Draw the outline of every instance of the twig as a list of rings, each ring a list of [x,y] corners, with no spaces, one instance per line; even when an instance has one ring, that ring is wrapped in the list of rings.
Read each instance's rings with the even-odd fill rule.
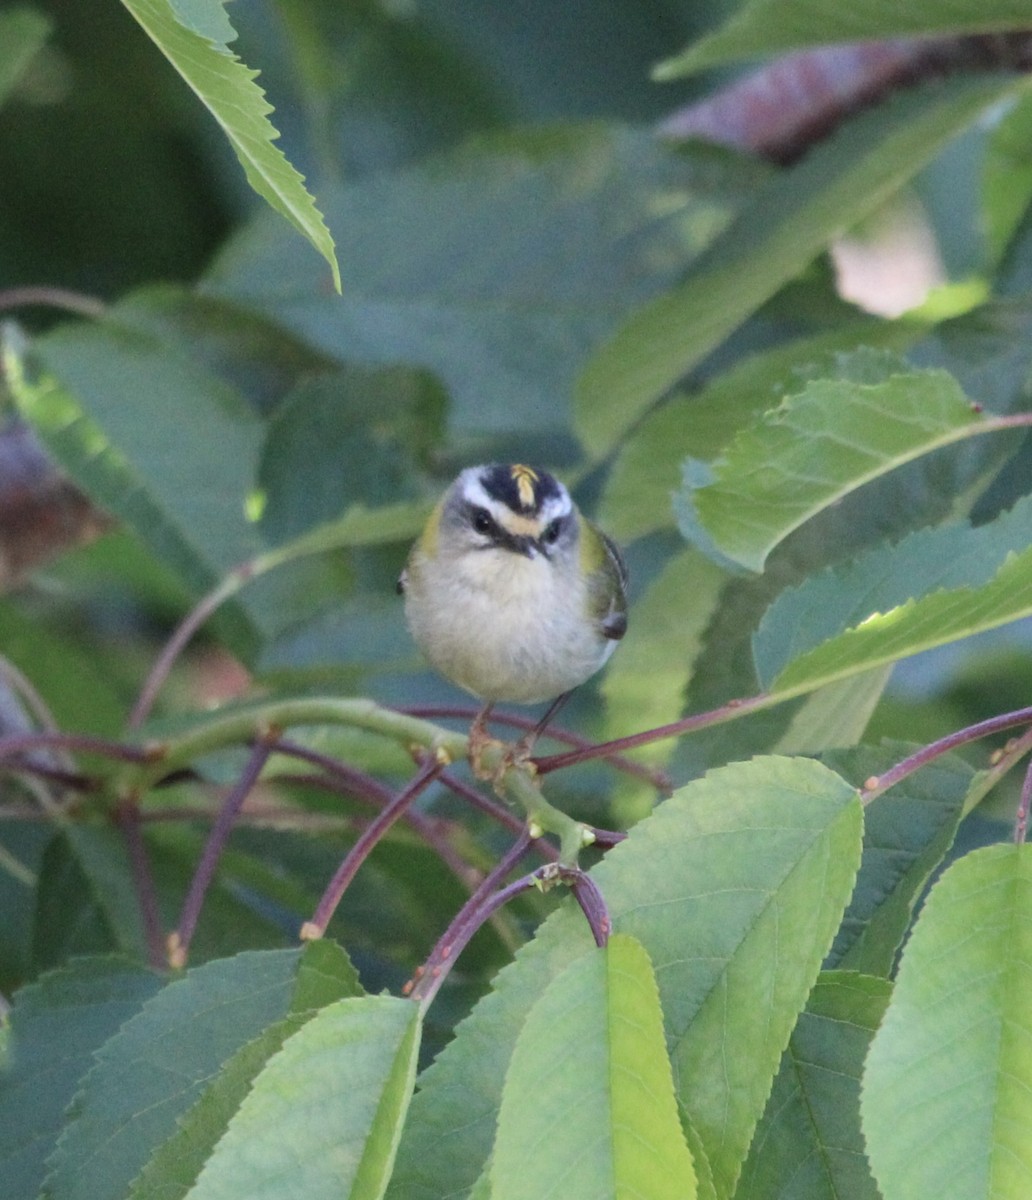
[[[537,885],[540,872],[548,869],[543,867],[522,877],[486,898],[464,924],[461,930],[455,930],[451,939],[448,958],[444,962],[436,964],[416,981],[411,991],[412,998],[419,1001],[425,1009],[433,999],[450,970],[451,963],[457,959],[477,930],[483,924],[511,899]]]
[[[449,924],[445,932],[436,943],[426,961],[416,972],[402,991],[416,1000],[429,1000],[440,986],[444,976],[483,920],[478,914],[487,899],[531,849],[532,841],[525,827],[496,865],[484,878]]]
[[[588,922],[597,946],[601,948],[607,944],[612,928],[612,922],[603,895],[598,887],[588,874],[576,868],[574,873],[567,879],[572,891]]]
[[[1022,845],[1026,839],[1030,807],[1032,807],[1032,763],[1030,763],[1025,774],[1015,821],[1014,838],[1015,844]]]
[[[664,794],[670,794],[671,780],[666,773],[616,754],[604,755],[606,761],[616,769],[647,782]],[[433,720],[443,719],[472,720],[479,710],[473,706],[437,706],[406,706],[398,711]],[[542,736],[578,749],[586,749],[596,744],[591,741],[562,727],[550,725],[542,732]],[[538,724],[532,719],[513,714],[492,710],[490,722],[508,726],[526,732],[533,732]]]
[[[255,784],[270,754],[272,737],[264,737],[255,742],[244,770],[237,782],[227,794],[211,830],[185,899],[177,927],[168,938],[168,963],[175,968],[181,968],[185,963],[207,889],[212,879],[220,857],[241,806]]]
[[[254,566],[250,563],[245,563],[233,570],[214,588],[197,603],[176,628],[154,663],[128,718],[127,727],[132,730],[139,728],[150,714],[157,696],[176,660],[197,631],[227,598],[235,594],[252,575]]]
[[[538,775],[544,775],[556,770],[594,759],[606,757],[616,751],[622,751],[718,725],[784,701],[791,697],[762,693],[747,699],[734,699],[715,709],[632,735],[565,753],[533,759]]]
[[[930,78],[965,69],[1029,67],[1032,41],[1027,33],[1016,32],[993,36],[905,38],[834,45],[784,55],[666,118],[658,131],[677,139],[695,137],[753,152],[782,164],[792,163],[851,115],[882,100],[891,91]]]
[[[41,286],[26,286],[0,290],[0,311],[23,307],[48,307],[57,308],[91,318],[99,318],[105,314],[107,306],[103,301],[61,287]]]
[[[901,761],[880,776],[873,776],[866,780],[861,789],[861,797],[865,805],[896,784],[942,755],[960,746],[1015,727],[1032,724],[1032,706],[994,717],[955,732],[925,746]]]
[[[549,863],[482,898],[476,906],[466,905],[437,945],[427,963],[416,976],[408,991],[412,998],[419,1001],[425,1009],[433,999],[454,963],[480,926],[508,901],[532,887],[548,890],[560,882],[569,885],[587,919],[597,946],[605,946],[611,927],[611,922],[603,897],[594,882],[579,868]],[[522,844],[517,840],[507,857],[515,857]],[[504,858],[493,875],[507,862]],[[512,867],[510,862],[506,867],[506,873]]]
[[[425,789],[443,771],[443,763],[432,755],[423,754],[420,768],[405,789],[400,792],[366,828],[346,855],[324,892],[311,919],[302,926],[300,933],[301,939],[312,940],[322,937],[348,885],[379,840]]]
[[[409,808],[401,818],[438,856],[468,890],[473,877],[479,878],[480,872],[465,861],[454,849],[448,837],[442,835],[441,828],[445,825],[454,828],[455,824],[430,817]],[[351,794],[339,780],[327,774],[315,774],[293,776],[276,773],[273,777],[275,781],[288,781],[329,791],[337,795]],[[356,822],[349,818],[325,817],[321,814],[291,812],[302,818],[302,829],[308,818],[317,818],[312,824],[318,829],[320,819],[324,822],[322,827],[328,829],[350,828]],[[390,789],[384,788],[386,795],[383,802],[375,801],[364,795],[356,795],[357,799],[374,804],[382,809],[395,798]],[[269,820],[267,813],[264,820]]]
[[[56,732],[36,732],[0,737],[0,762],[39,749],[78,751],[135,764],[145,764],[154,762],[162,756],[152,748],[131,745],[90,735]]]

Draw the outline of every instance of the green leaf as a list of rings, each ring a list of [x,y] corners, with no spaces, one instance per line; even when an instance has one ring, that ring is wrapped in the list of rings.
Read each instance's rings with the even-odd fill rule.
[[[48,968],[59,964],[71,955],[120,950],[146,961],[147,944],[124,837],[112,824],[67,823],[46,849],[41,864],[32,954],[37,963]]]
[[[415,475],[419,464],[425,461],[443,429],[446,399],[440,387],[428,374],[401,368],[375,370],[349,366],[341,370],[305,379],[283,400],[270,423],[259,469],[259,483],[264,492],[263,532],[273,544],[336,518],[354,505],[373,510],[418,497]]]
[[[954,588],[937,591],[868,617],[865,621],[792,660],[775,678],[770,690],[776,693],[802,693],[850,675],[1032,615],[1032,548],[1022,553],[1009,555],[994,577],[982,587]]]
[[[271,1025],[232,1056],[190,1109],[179,1118],[175,1133],[158,1146],[154,1154],[131,1184],[127,1200],[180,1200],[188,1194],[226,1129],[248,1094],[257,1076],[290,1035],[303,1025],[305,1017],[293,1015]]]
[[[860,1078],[870,1041],[882,1018],[891,993],[891,985],[885,980],[847,972],[822,972],[792,1035],[735,1193],[735,1200],[875,1200],[881,1200],[867,1164],[859,1117]]]
[[[656,79],[671,79],[709,67],[743,59],[765,58],[781,53],[819,45],[901,37],[993,33],[1009,30],[1024,31],[1028,28],[1028,11],[1022,0],[911,0],[902,6],[883,0],[860,0],[845,7],[834,0],[750,0],[719,29],[698,41],[683,53],[660,64],[655,70]]]
[[[628,541],[658,529],[674,526],[673,496],[681,484],[683,461],[688,457],[709,461],[718,457],[738,432],[748,427],[785,395],[798,391],[806,380],[836,373],[840,354],[866,346],[881,346],[901,353],[921,335],[919,323],[861,320],[805,338],[795,338],[772,349],[746,357],[709,382],[696,394],[677,394],[651,412],[622,439],[599,506],[599,522],[617,540]]]
[[[811,760],[760,758],[720,769],[681,789],[610,852],[592,874],[605,896],[617,931],[634,935],[647,950],[656,972],[679,1100],[708,1157],[719,1196],[730,1193],[781,1054],[841,918],[859,862],[862,816],[855,792],[837,776]],[[477,1179],[490,1151],[501,1089],[514,1044],[531,1007],[554,977],[593,945],[582,917],[567,903],[497,977],[494,990],[459,1027],[455,1038],[421,1079],[389,1195],[400,1198],[425,1193],[464,1196]]]
[[[967,1199],[1025,1197],[1032,1191],[1032,1148],[1026,1135],[1032,1115],[1032,1031],[1027,1002],[1032,979],[1032,846],[997,845],[973,852],[953,864],[932,889],[904,952],[891,1004],[872,1044],[863,1079],[861,1114],[871,1165],[885,1200],[953,1195]]]
[[[175,1133],[178,1119],[196,1103],[220,1069],[246,1044],[293,1009],[303,951],[295,950],[248,952],[196,968],[155,995],[97,1054],[95,1066],[85,1078],[70,1115],[69,1124],[48,1164],[47,1195],[54,1200],[119,1200],[158,1146]],[[351,987],[349,966],[341,965],[342,989]]]
[[[683,713],[685,692],[702,637],[727,577],[711,562],[689,549],[673,555],[645,592],[635,600],[633,615],[618,655],[613,657],[600,687],[607,704],[606,729],[612,738],[636,729],[651,728],[677,719]],[[668,744],[659,757],[667,757]]]
[[[771,550],[801,524],[854,490],[909,461],[992,428],[992,422],[976,412],[952,376],[941,370],[894,374],[883,381],[868,383],[844,379],[815,381],[737,435],[719,461],[704,470],[693,460],[685,467],[685,486],[677,502],[682,533],[700,546],[759,572]]]
[[[374,1200],[384,1194],[414,1081],[420,1029],[419,1009],[411,1002],[385,996],[344,999],[322,1010],[288,1040],[263,1070],[189,1194],[190,1200],[220,1200],[224,1197],[245,1195],[256,1200],[273,1200],[284,1195],[284,1187],[307,1200]]]
[[[190,0],[186,9],[183,0],[122,0],[123,4],[216,119],[232,147],[252,188],[305,237],[330,265],[337,293],[342,289],[333,240],[304,184],[304,180],[273,143],[279,134],[267,117],[273,111],[255,81],[257,75],[230,52],[222,38],[233,30],[224,15],[220,0]]]
[[[870,672],[828,685],[809,695],[793,715],[787,728],[775,745],[772,752],[786,755],[819,753],[826,750],[852,746],[859,742],[891,676],[891,667],[881,667]]]
[[[1032,498],[1025,498],[995,520],[975,528],[963,521],[915,532],[895,545],[877,547],[848,564],[815,574],[799,587],[783,592],[767,610],[753,638],[753,654],[761,686],[768,689],[789,664],[879,614],[896,614],[896,620],[903,619],[908,603],[930,601],[950,593],[961,595],[963,589],[984,589],[1010,557],[1024,550],[1032,539]]]
[[[1,106],[32,60],[46,42],[51,30],[51,21],[36,9],[25,6],[0,14],[0,104]]]
[[[825,965],[887,976],[895,966],[896,956],[912,920],[914,909],[930,878],[951,848],[967,799],[976,781],[974,770],[955,755],[942,756],[871,802],[865,809],[863,858],[854,891]],[[884,743],[877,747],[864,746],[822,755],[822,761],[858,788],[909,755],[917,747],[896,743]]]
[[[179,1118],[175,1134],[162,1144],[133,1183],[128,1200],[179,1200],[186,1196],[269,1059],[283,1047],[284,1042],[310,1019],[314,1011],[335,1003],[343,994],[362,995],[360,984],[339,948],[328,941],[310,943],[299,965],[290,1015],[271,1025],[236,1052],[193,1106]]]
[[[647,1196],[651,1200],[696,1200],[693,1163],[681,1131],[665,1045],[658,991],[647,952],[633,938],[617,933],[606,948],[580,958],[550,983],[530,1012],[515,1045],[502,1096],[491,1173],[493,1200],[537,1200],[545,1196]]]
[[[0,601],[0,644],[3,648],[3,655],[29,677],[44,699],[58,726],[82,732],[112,735],[122,726],[128,697],[122,695],[111,678],[110,667],[103,655],[44,624],[23,615],[10,600]]]
[[[849,122],[796,165],[755,190],[752,201],[693,264],[687,282],[635,313],[591,359],[577,384],[577,431],[593,456],[600,458],[615,446],[634,421],[735,328],[819,254],[832,239],[874,210],[990,105],[1016,89],[1014,80],[999,77],[959,76],[927,86],[915,87]]]
[[[599,687],[606,701],[605,737],[615,738],[638,729],[653,728],[678,719],[685,711],[686,693],[704,637],[727,578],[716,565],[689,548],[673,554],[643,594],[635,598],[632,619],[618,655],[612,658]],[[655,802],[655,789],[649,782],[625,777],[618,782],[611,803],[620,828],[650,814]],[[633,755],[638,760],[661,766],[668,761],[676,746],[670,739],[642,748]]]
[[[1032,195],[1032,163],[1029,152],[1032,145],[1032,97],[1024,97],[994,126],[988,139],[982,181],[984,204],[983,208],[990,253],[994,262],[999,263],[1028,208]]]
[[[458,437],[517,432],[523,445],[529,432],[567,433],[569,394],[585,356],[629,310],[678,278],[685,264],[723,223],[758,170],[711,156],[678,153],[648,132],[584,124],[486,136],[413,167],[364,180],[327,199],[350,284],[341,301],[320,292],[311,264],[269,220],[254,222],[221,253],[205,287],[267,313],[338,361],[421,366],[436,373],[453,399],[448,421]]]
[[[197,593],[207,592],[228,569],[250,557],[261,544],[243,509],[257,465],[263,426],[238,392],[159,339],[121,325],[115,317],[102,323],[64,326],[35,344],[47,372],[30,378],[8,346],[8,373],[22,415],[30,422],[54,457],[97,503],[122,519]]]
[[[0,1056],[0,1194],[11,1199],[36,1196],[44,1179],[45,1163],[63,1126],[65,1110],[79,1085],[80,1078],[93,1063],[93,1053],[164,984],[162,979],[122,958],[82,958],[70,966],[51,972],[17,993],[9,1018],[9,1037],[5,1056]]]

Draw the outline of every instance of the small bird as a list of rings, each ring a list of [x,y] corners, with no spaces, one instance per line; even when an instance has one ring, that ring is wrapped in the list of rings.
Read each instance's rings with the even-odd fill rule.
[[[494,702],[529,704],[554,699],[540,729],[570,691],[602,668],[626,630],[626,567],[615,544],[580,513],[563,484],[546,471],[521,464],[487,464],[463,469],[434,509],[398,581],[412,635],[433,667],[443,676],[485,702],[470,736],[483,738],[484,723]]]

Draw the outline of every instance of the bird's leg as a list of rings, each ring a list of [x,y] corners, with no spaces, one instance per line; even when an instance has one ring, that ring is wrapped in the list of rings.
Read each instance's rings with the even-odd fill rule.
[[[517,764],[523,763],[529,758],[538,739],[546,730],[549,724],[571,695],[571,690],[563,693],[553,700],[537,725],[516,743],[508,757],[511,762]]]
[[[494,771],[485,771],[481,762],[483,751],[495,741],[487,731],[487,721],[493,708],[493,703],[489,702],[478,711],[470,727],[468,743],[468,755],[472,771],[475,777],[481,779],[488,779],[493,777]]]

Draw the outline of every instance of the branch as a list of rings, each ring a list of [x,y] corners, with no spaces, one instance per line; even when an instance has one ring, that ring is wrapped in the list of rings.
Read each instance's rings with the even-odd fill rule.
[[[772,695],[761,693],[748,699],[733,699],[718,708],[645,731],[582,749],[531,760],[539,775],[598,758],[605,758],[613,753],[631,749],[657,741],[676,737],[730,721],[749,714],[784,702],[793,696],[789,694]]]
[[[609,754],[603,757],[614,768],[649,783],[666,796],[670,794],[671,781],[666,773],[616,754]],[[434,720],[444,719],[473,720],[479,711],[479,707],[434,705],[430,706],[407,706],[398,710],[408,714]],[[555,741],[579,749],[591,748],[595,743],[565,728],[549,725],[542,735]],[[536,732],[538,723],[534,719],[492,710],[488,723],[495,723],[528,732]]]
[[[994,717],[955,732],[923,747],[881,775],[869,777],[861,787],[862,803],[867,804],[901,781],[944,754],[960,746],[1009,729],[1032,724],[1032,706]]]
[[[301,928],[300,937],[306,941],[321,938],[348,885],[380,839],[443,769],[443,764],[430,755],[424,755],[420,768],[407,787],[398,794],[367,827],[349,851],[328,885],[311,918]]]
[[[413,999],[429,1003],[459,954],[486,918],[480,915],[485,903],[514,868],[530,850],[533,841],[525,827],[496,865],[484,878],[449,924],[445,932],[434,946],[425,963],[417,969],[413,977],[402,990]]]
[[[168,938],[168,963],[174,968],[184,967],[205,895],[240,808],[257,781],[271,750],[274,735],[261,738],[255,744],[243,773],[235,785],[227,794],[209,836],[183,905],[177,928]]]
[[[699,138],[762,156],[783,165],[796,160],[850,116],[881,101],[888,93],[926,79],[975,68],[1028,69],[1032,64],[1032,34],[1022,32],[990,36],[896,39],[827,46],[783,56],[665,119],[659,127],[660,134],[680,139]]]

